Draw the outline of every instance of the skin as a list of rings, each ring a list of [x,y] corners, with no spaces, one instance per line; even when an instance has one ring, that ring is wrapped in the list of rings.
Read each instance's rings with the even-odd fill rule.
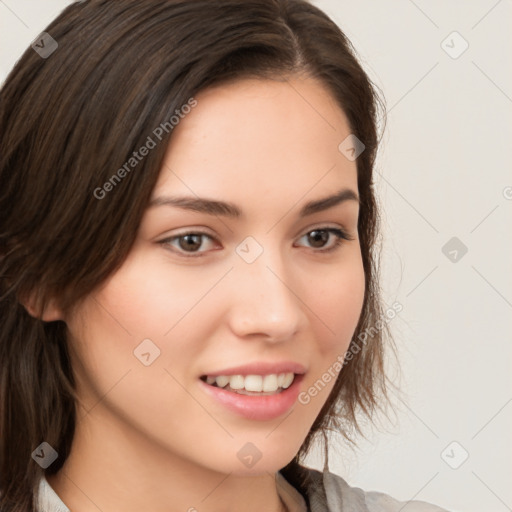
[[[357,231],[358,201],[349,200],[329,209],[301,219],[297,215],[302,205],[348,187],[358,194],[356,164],[338,151],[338,145],[351,133],[345,116],[323,85],[312,79],[293,75],[288,81],[245,80],[206,90],[195,96],[199,104],[176,126],[153,196],[190,195],[233,202],[245,213],[242,219],[232,219],[165,206],[148,207],[135,243],[122,267],[66,315],[56,307],[45,312],[45,320],[60,318],[66,322],[80,401],[77,407],[77,426],[72,450],[61,471],[47,479],[64,503],[76,512],[194,511],[283,511],[274,475],[296,455],[335,382],[333,378],[307,405],[296,403],[291,411],[272,421],[253,421],[230,412],[203,392],[198,377],[219,369],[255,361],[295,360],[307,368],[301,392],[313,385],[347,349],[362,310],[365,280]],[[318,243],[308,232],[327,227],[342,228],[353,238],[327,254],[319,251],[335,245],[335,234]],[[147,337],[162,351],[150,366],[144,366],[132,352]],[[263,247],[263,253],[249,265],[234,250],[249,235]],[[263,456],[251,469],[242,464],[236,454],[248,441],[254,444]],[[200,230],[212,235],[191,242],[183,239],[162,243],[173,235]]]

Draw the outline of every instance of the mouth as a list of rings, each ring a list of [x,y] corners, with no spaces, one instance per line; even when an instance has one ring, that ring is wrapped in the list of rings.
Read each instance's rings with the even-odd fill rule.
[[[261,375],[256,373],[244,375],[239,374],[221,375],[220,373],[216,375],[203,375],[198,379],[200,386],[209,397],[226,410],[237,415],[253,421],[269,421],[280,417],[292,409],[297,400],[305,373],[278,373]],[[259,370],[251,370],[255,373]]]
[[[261,375],[221,375],[215,376],[201,375],[200,380],[213,387],[221,388],[228,391],[242,395],[257,396],[275,395],[281,393],[292,385],[298,375],[291,372],[286,373]]]

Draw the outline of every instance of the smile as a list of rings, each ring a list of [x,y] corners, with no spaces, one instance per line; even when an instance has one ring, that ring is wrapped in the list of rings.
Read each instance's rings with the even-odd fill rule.
[[[291,409],[297,401],[304,374],[285,373],[285,374],[254,375],[208,376],[204,375],[199,380],[200,385],[204,392],[217,404],[227,411],[251,420],[267,421],[280,417]],[[218,378],[224,386],[220,386],[217,380]],[[262,391],[250,391],[255,388]],[[262,389],[273,389],[266,392]]]
[[[222,388],[226,390],[241,394],[254,395],[274,394],[290,387],[294,379],[295,374],[291,372],[285,373],[276,373],[265,375],[236,375],[202,376],[201,380],[212,386]]]

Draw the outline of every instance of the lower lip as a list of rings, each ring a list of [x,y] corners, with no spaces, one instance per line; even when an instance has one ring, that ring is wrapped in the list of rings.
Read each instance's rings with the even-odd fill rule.
[[[207,393],[230,410],[249,419],[262,421],[275,419],[289,410],[297,400],[300,389],[300,384],[304,376],[304,374],[294,376],[294,380],[290,387],[276,394],[260,396],[254,395],[243,395],[217,387],[212,386],[201,380],[200,384]]]

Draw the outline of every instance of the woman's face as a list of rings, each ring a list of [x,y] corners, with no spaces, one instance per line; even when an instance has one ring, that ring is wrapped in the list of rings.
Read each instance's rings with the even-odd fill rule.
[[[197,106],[176,125],[152,199],[141,223],[136,242],[124,263],[100,288],[83,300],[66,319],[79,393],[86,411],[79,412],[79,428],[96,423],[116,431],[119,437],[150,443],[158,457],[184,461],[223,473],[248,474],[277,471],[294,457],[329,395],[361,313],[364,293],[364,275],[357,229],[359,203],[349,194],[358,195],[356,163],[337,148],[351,133],[345,116],[322,85],[311,79],[295,77],[288,81],[246,80],[203,91],[196,96]],[[262,375],[261,382],[271,387],[278,380],[268,374],[287,373],[287,363],[293,373],[304,372],[283,394],[247,396],[213,387],[200,379],[232,373]],[[225,214],[228,208],[194,209],[170,203],[174,197],[189,197],[189,206],[204,200],[228,203],[240,211],[238,216]],[[301,212],[306,204],[344,192],[344,200]],[[254,368],[228,372],[232,368],[255,363],[285,364],[284,368]],[[331,229],[344,231],[350,240],[339,239]],[[241,381],[249,387],[260,382],[254,377]],[[121,185],[109,193],[124,193]],[[136,172],[125,179],[138,179]]]

